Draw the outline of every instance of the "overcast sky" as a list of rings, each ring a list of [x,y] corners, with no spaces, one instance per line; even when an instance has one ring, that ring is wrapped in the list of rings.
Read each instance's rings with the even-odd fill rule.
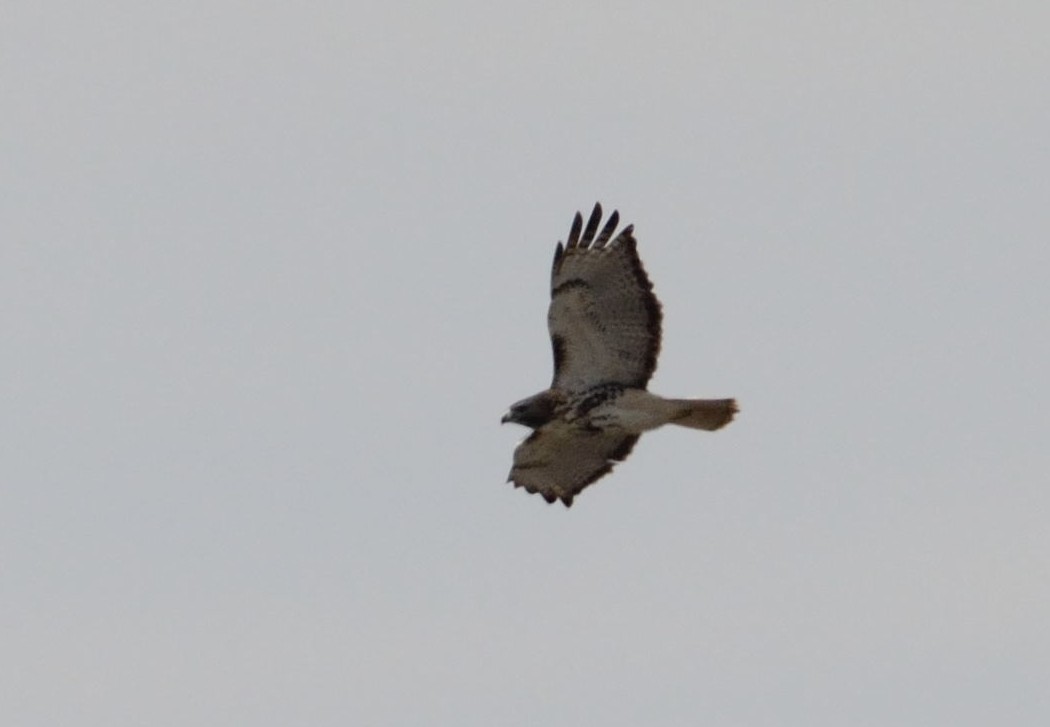
[[[59,2],[6,2],[0,17],[0,331],[0,721],[9,726],[396,725],[1044,725],[1050,723],[1050,333],[1050,13],[1042,2],[727,3],[469,2]],[[552,362],[545,324],[550,258],[576,212],[599,200],[631,224],[665,312],[663,355],[651,388],[668,396],[737,396],[741,415],[718,434],[670,429],[644,436],[630,458],[566,509],[505,485],[512,450],[526,430],[498,423],[508,404],[547,385]]]

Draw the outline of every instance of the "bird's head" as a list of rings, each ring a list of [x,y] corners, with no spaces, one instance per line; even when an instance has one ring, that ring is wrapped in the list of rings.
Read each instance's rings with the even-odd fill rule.
[[[536,429],[547,423],[553,418],[557,405],[561,398],[552,391],[548,390],[523,400],[512,405],[507,413],[501,418],[501,423],[512,422]]]

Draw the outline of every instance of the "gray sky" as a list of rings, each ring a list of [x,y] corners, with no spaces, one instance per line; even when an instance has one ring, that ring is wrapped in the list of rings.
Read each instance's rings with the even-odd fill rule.
[[[1050,485],[1048,350],[1050,191],[1050,13],[1042,3],[552,3],[209,2],[6,3],[0,28],[3,99],[0,176],[0,494],[0,722],[25,725],[1046,725],[1050,719]],[[506,405],[547,385],[551,360],[545,325],[549,262],[574,213],[598,200],[635,224],[641,253],[665,307],[664,350],[652,389],[673,396],[738,396],[742,415],[718,435],[671,429],[645,436],[630,459],[565,510],[503,484],[522,428],[498,426]]]

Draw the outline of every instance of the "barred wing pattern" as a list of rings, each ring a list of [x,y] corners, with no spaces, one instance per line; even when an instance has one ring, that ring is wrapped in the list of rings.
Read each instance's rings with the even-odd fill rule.
[[[661,306],[652,291],[652,285],[637,254],[633,226],[627,226],[613,239],[619,216],[615,210],[599,233],[603,209],[597,203],[584,229],[580,213],[576,214],[567,243],[558,245],[553,262],[548,323],[554,355],[553,388],[577,393],[600,383],[619,383],[627,386],[644,388],[655,370],[661,336]]]

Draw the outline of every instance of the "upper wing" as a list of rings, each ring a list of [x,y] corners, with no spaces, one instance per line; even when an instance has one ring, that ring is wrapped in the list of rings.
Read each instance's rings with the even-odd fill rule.
[[[559,243],[554,257],[548,323],[554,354],[554,375],[552,387],[572,391],[580,391],[600,383],[618,383],[634,387],[644,387],[655,369],[661,338],[661,308],[638,256],[632,226],[627,226],[610,242],[619,219],[618,212],[614,211],[600,233],[595,237],[602,215],[601,205],[597,203],[581,236],[582,216],[577,213],[566,245]]]
[[[517,487],[524,487],[529,493],[540,493],[549,504],[559,499],[568,507],[576,494],[612,470],[614,463],[627,457],[640,435],[626,435],[598,429],[588,431],[570,427],[560,422],[556,422],[535,431],[515,449],[513,465],[508,478]]]

